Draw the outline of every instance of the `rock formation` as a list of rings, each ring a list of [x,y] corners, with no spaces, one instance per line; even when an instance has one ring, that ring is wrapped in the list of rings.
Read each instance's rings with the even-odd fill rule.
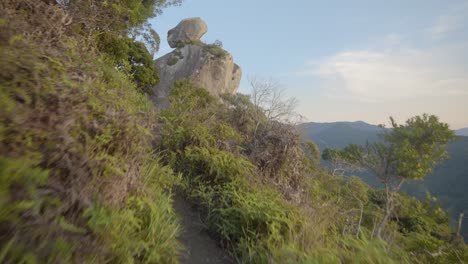
[[[172,47],[177,49],[157,59],[155,64],[160,73],[160,83],[154,87],[154,100],[159,107],[163,108],[167,107],[167,97],[174,82],[178,80],[190,80],[199,86],[205,88],[213,95],[218,96],[225,93],[234,94],[238,89],[241,77],[241,68],[233,62],[233,57],[218,44],[204,44],[199,40],[207,31],[207,27],[205,22],[199,18],[191,18],[183,20],[174,28],[168,31],[168,43]]]
[[[206,23],[202,19],[197,17],[198,18],[191,18],[182,20],[176,27],[168,31],[167,39],[170,47],[172,48],[176,48],[184,44],[200,40],[203,35],[207,32],[208,28]]]

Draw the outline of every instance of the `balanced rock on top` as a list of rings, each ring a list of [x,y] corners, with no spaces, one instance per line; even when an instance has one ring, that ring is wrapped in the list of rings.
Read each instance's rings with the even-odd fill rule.
[[[167,37],[168,43],[171,48],[176,48],[180,45],[194,41],[200,40],[203,35],[207,32],[208,28],[207,24],[199,17],[191,18],[182,20],[177,26],[172,29],[168,31],[168,35]]]

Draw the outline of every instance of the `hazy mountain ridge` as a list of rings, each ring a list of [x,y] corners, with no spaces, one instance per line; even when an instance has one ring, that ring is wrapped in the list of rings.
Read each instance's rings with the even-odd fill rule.
[[[453,221],[457,218],[460,211],[468,209],[468,194],[465,189],[468,184],[468,136],[458,136],[457,140],[450,143],[448,147],[449,158],[436,167],[433,173],[427,176],[423,181],[413,182],[404,186],[403,190],[410,194],[420,198],[424,198],[427,190],[433,195],[437,197],[444,207],[449,213]],[[357,122],[305,123],[300,125],[299,129],[305,138],[312,140],[316,143],[321,150],[327,147],[332,148],[341,148],[349,144],[365,144],[367,141],[372,142],[379,140],[378,133],[382,131],[380,127],[366,123],[362,121]],[[365,173],[360,173],[361,178],[368,183],[375,186],[378,183],[372,176]],[[464,224],[462,232],[465,238],[468,236],[468,224]],[[456,131],[457,135],[464,132],[464,128]]]
[[[455,130],[456,135],[463,136],[468,136],[468,128],[463,128]]]
[[[367,141],[374,142],[378,140],[378,133],[384,130],[377,126],[366,123],[362,121],[357,121],[355,122],[342,122],[320,123],[313,122],[301,124],[298,128],[304,137],[313,140],[319,147],[322,150],[327,147],[332,148],[340,148],[345,146],[350,143],[361,144],[365,144]]]

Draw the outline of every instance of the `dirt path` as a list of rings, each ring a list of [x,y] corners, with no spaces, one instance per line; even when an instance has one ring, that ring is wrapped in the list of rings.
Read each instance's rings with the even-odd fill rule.
[[[232,260],[224,250],[219,247],[217,242],[211,238],[205,230],[204,226],[199,216],[198,212],[195,211],[184,198],[177,194],[174,198],[174,208],[181,218],[181,222],[183,229],[180,240],[186,249],[185,253],[181,260],[181,264],[204,264],[233,263]]]

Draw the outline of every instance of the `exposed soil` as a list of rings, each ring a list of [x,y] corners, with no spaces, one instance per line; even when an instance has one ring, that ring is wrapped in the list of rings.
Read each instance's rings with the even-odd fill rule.
[[[181,195],[176,195],[174,198],[174,207],[181,219],[182,229],[183,227],[182,233],[179,239],[185,247],[185,252],[181,259],[181,264],[204,264],[233,263],[233,260],[229,256],[219,245],[216,240],[210,237],[206,230],[205,226],[201,220],[198,212],[193,208],[190,205]]]

